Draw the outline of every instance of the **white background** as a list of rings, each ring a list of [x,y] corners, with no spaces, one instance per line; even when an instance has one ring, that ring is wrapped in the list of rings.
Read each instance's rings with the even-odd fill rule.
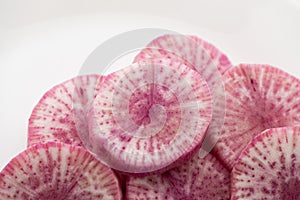
[[[212,43],[228,55],[234,64],[243,63],[267,63],[278,67],[300,78],[300,0],[255,0],[243,1],[239,0],[181,1],[160,1],[156,0],[140,1],[103,1],[61,1],[57,0],[47,1],[30,0],[24,1],[9,0],[11,1],[0,0],[0,90],[1,94],[0,103],[0,135],[0,170],[4,167],[13,157],[26,148],[27,123],[32,109],[44,93],[53,86],[76,75],[87,56],[99,45],[104,41],[115,35],[138,28],[161,28],[173,30],[181,33],[196,35]]]

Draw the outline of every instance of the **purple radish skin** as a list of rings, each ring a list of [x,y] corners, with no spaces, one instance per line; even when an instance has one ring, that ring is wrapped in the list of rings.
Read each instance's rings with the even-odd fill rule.
[[[114,172],[109,168],[97,160],[83,148],[78,146],[76,147],[61,143],[50,142],[31,146],[10,161],[0,174],[0,199],[15,199],[30,200],[41,199],[54,200],[58,199],[73,200],[97,200],[101,199],[110,200],[122,200],[120,187]]]
[[[247,146],[243,151],[237,161],[232,171],[232,182],[231,186],[232,200],[245,199],[260,199],[271,200],[275,199],[294,200],[300,199],[300,149],[300,127],[284,127],[282,128],[277,128],[269,129],[256,136]]]

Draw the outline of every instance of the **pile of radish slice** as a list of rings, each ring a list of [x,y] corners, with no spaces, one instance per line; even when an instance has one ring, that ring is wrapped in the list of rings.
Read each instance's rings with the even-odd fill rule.
[[[262,64],[246,64],[232,65],[227,56],[211,44],[195,36],[171,35],[163,35],[153,40],[135,58],[131,65],[105,76],[93,74],[75,77],[56,86],[45,93],[33,110],[29,120],[28,131],[28,148],[10,161],[0,174],[0,199],[49,200],[66,199],[78,200],[96,199],[113,200],[117,199],[140,200],[181,200],[272,199],[285,200],[300,199],[300,80],[273,66]]]

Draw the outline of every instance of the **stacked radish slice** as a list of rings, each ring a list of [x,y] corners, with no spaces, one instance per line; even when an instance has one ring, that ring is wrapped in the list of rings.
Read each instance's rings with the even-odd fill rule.
[[[228,169],[232,169],[236,160],[239,156],[241,152],[252,139],[256,135],[269,128],[282,127],[287,126],[300,125],[300,80],[274,67],[267,65],[242,64],[233,68],[226,73],[223,78],[223,82],[225,87],[226,103],[226,114],[223,128],[219,137],[218,142],[215,146],[213,151],[225,164]]]
[[[180,159],[186,159],[192,151],[200,145],[204,137],[207,128],[211,119],[211,97],[209,89],[204,81],[199,74],[182,63],[174,61],[170,59],[153,59],[148,62],[138,62],[129,67],[111,74],[107,76],[101,84],[99,94],[96,98],[90,114],[90,127],[93,143],[98,157],[110,166],[120,171],[131,173],[152,173],[155,171],[161,171],[171,167]]]
[[[0,174],[0,199],[119,199],[195,200],[228,199],[300,199],[300,167],[299,163],[300,155],[300,80],[274,67],[267,65],[241,64],[233,67],[227,57],[215,47],[195,36],[165,35],[152,40],[135,58],[133,64],[106,76],[92,75],[79,76],[55,86],[45,94],[35,107],[29,120],[28,135],[28,148],[10,161]]]
[[[87,123],[85,116],[86,108],[94,97],[92,93],[87,88],[92,88],[97,92],[96,82],[101,80],[102,76],[93,75],[77,77],[54,87],[44,95],[34,109],[29,120],[28,135],[28,148],[12,160],[3,170],[0,175],[0,199],[13,199],[36,200],[45,199],[49,200],[60,199],[80,200],[91,199],[106,199],[117,200],[122,199],[122,194],[120,184],[115,173],[84,148],[83,144],[88,144],[89,141],[88,136],[83,136],[89,132],[87,126],[80,126]]]
[[[43,199],[47,200],[64,199],[72,200],[76,199],[80,200],[89,199],[121,199],[121,193],[117,179],[111,169],[97,160],[83,148],[60,143],[49,142],[29,147],[16,157],[5,167],[1,173],[0,186],[0,195],[1,199],[24,199],[33,200]]]
[[[89,146],[88,130],[86,114],[88,108],[94,99],[96,94],[99,90],[97,82],[102,81],[102,76],[94,75],[90,75],[88,76],[80,76],[64,82],[54,87],[45,93],[33,110],[29,120],[28,131],[28,146],[48,141],[61,142],[77,146]]]
[[[300,198],[300,193],[299,189],[300,185],[300,173],[299,175],[300,167],[300,127],[284,127],[278,128],[269,129],[256,136],[246,147],[236,162],[232,171],[232,199],[270,199],[295,200]]]

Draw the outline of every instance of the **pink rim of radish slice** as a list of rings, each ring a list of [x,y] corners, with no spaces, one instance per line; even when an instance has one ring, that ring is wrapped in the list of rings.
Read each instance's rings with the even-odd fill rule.
[[[225,109],[225,103],[224,88],[222,82],[222,75],[232,66],[227,56],[211,44],[203,40],[196,36],[173,35],[169,34],[158,37],[148,44],[146,48],[141,51],[136,57],[134,61],[156,58],[170,58],[174,60],[184,61],[186,65],[200,73],[207,82],[213,98],[213,116],[201,149],[201,157],[203,157],[211,150],[218,140],[218,136],[224,121]]]
[[[232,200],[245,199],[282,199],[286,200],[299,199],[300,195],[300,127],[285,127],[279,128],[269,129],[258,135],[248,144],[241,154],[232,171]]]
[[[94,89],[91,93],[89,88],[95,88],[96,92],[98,90],[95,86],[101,77],[97,75],[89,75],[85,76],[80,76],[64,82],[54,87],[45,93],[32,112],[29,120],[28,131],[28,146],[44,142],[52,141],[61,142],[74,145],[85,145],[88,149],[90,145],[89,143],[87,122],[86,115],[87,109],[94,98]]]
[[[279,69],[268,65],[242,64],[227,71],[224,77],[223,81],[225,89],[226,103],[226,114],[223,128],[219,137],[218,141],[213,150],[214,154],[220,158],[229,169],[232,169],[235,161],[241,152],[252,138],[266,129],[271,128],[296,125],[300,124],[300,80]]]
[[[50,200],[59,199],[74,200],[78,199],[82,200],[87,199],[95,200],[102,199],[121,200],[121,191],[117,179],[112,170],[97,160],[83,148],[78,146],[77,147],[61,143],[50,142],[37,145],[33,145],[21,153],[10,161],[0,174],[0,199],[45,199]]]
[[[146,62],[142,61],[134,64],[128,67],[108,75],[100,85],[100,90],[94,102],[90,115],[89,125],[95,152],[99,159],[114,169],[124,172],[131,173],[145,173],[159,171],[171,166],[172,164],[190,154],[202,141],[211,119],[211,99],[210,92],[206,83],[197,72],[187,67],[182,63],[173,61],[169,59],[153,59]]]
[[[184,199],[194,200],[195,199],[203,199],[226,200],[230,199],[230,172],[213,156],[209,154],[204,158],[200,158],[199,151],[190,161],[161,175],[155,175],[141,178],[139,177],[129,177],[126,183],[126,198],[134,200],[149,199],[165,199],[169,200]]]

